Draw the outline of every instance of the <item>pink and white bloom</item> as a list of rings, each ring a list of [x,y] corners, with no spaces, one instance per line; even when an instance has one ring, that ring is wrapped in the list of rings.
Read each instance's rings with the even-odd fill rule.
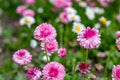
[[[27,71],[26,75],[27,79],[30,80],[39,80],[42,74],[43,73],[39,70],[41,69],[35,68],[31,68]]]
[[[81,34],[79,34],[77,40],[81,46],[87,49],[91,49],[96,48],[100,45],[101,41],[99,31],[97,29],[88,27],[86,29],[81,32]]]
[[[79,68],[80,73],[85,74],[90,73],[91,65],[87,63],[83,62],[78,65],[78,70]]]
[[[120,37],[120,31],[117,31],[116,34],[119,39]]]
[[[31,56],[30,53],[25,49],[21,49],[19,50],[14,53],[12,58],[14,62],[20,65],[25,65],[31,62],[32,58],[32,54]]]
[[[63,57],[67,56],[66,55],[66,49],[64,48],[60,48],[58,51],[58,56]]]
[[[16,10],[17,13],[21,15],[23,14],[23,13],[26,9],[26,7],[24,6],[18,6]]]
[[[23,16],[29,16],[34,17],[35,14],[33,10],[29,9],[28,9],[23,12]]]
[[[43,50],[44,48],[47,52],[48,53],[52,53],[58,49],[58,43],[55,39],[48,42],[44,43],[42,43],[42,44],[41,48],[42,47]]]
[[[63,65],[57,62],[51,62],[46,65],[44,67],[42,73],[43,71],[43,79],[46,80],[64,80],[64,78],[66,74],[65,69]]]
[[[43,23],[38,26],[36,28],[34,32],[34,38],[40,41],[47,42],[51,41],[49,40],[54,40],[56,36],[56,31],[54,27],[50,24],[44,23]]]
[[[66,24],[70,22],[68,18],[68,13],[66,12],[62,12],[59,16],[59,21]]]
[[[112,72],[112,80],[120,80],[120,65],[117,65],[113,67]]]

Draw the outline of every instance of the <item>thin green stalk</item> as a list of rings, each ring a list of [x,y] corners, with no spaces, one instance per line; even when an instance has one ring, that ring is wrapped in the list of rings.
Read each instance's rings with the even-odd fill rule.
[[[63,26],[61,26],[59,30],[60,30],[60,45],[62,48],[63,44]]]
[[[47,60],[47,64],[49,61],[49,57],[47,53],[46,54]]]
[[[106,76],[107,72],[108,63],[112,52],[111,51],[108,55],[107,60],[106,58],[106,63],[104,72],[104,76]]]
[[[87,62],[88,56],[88,49],[86,49],[86,55],[85,62]]]

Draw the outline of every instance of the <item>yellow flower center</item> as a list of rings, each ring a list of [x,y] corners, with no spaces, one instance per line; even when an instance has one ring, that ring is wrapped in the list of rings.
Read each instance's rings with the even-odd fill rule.
[[[75,18],[76,20],[76,16],[72,16],[73,21]]]
[[[105,18],[103,18],[100,20],[101,24],[105,25],[107,21],[107,19]]]
[[[81,31],[81,27],[80,26],[76,26],[75,29],[78,33],[79,32]]]
[[[30,21],[27,17],[25,20],[26,25],[27,24],[31,22]]]

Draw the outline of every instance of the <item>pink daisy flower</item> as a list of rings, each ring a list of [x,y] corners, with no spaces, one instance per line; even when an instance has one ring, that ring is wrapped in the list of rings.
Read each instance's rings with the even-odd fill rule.
[[[62,12],[59,16],[60,23],[61,22],[66,24],[70,22],[68,18],[68,13],[66,12]]]
[[[92,49],[98,47],[99,46],[101,42],[100,35],[98,30],[94,28],[87,27],[86,29],[81,32],[81,34],[79,34],[77,40],[81,46],[88,49]]]
[[[114,66],[114,68],[112,70],[112,80],[120,80],[120,65],[116,65],[118,66]]]
[[[64,78],[66,74],[65,69],[63,65],[57,62],[51,62],[46,65],[44,67],[42,73],[43,71],[43,79],[46,80],[64,80]]]
[[[16,10],[17,13],[21,15],[22,15],[26,8],[24,7],[26,6],[18,6]]]
[[[14,62],[20,65],[25,65],[31,62],[32,58],[32,54],[31,56],[30,53],[25,49],[21,49],[17,51],[13,54],[13,58],[12,58]]]
[[[40,70],[40,69],[35,68],[31,68],[27,71],[26,75],[27,79],[30,80],[39,80],[42,74]]]
[[[66,49],[64,48],[60,48],[58,51],[58,56],[63,57],[67,56],[66,55]]]
[[[56,31],[54,27],[50,24],[44,23],[43,23],[38,26],[36,28],[34,32],[34,38],[40,41],[46,42],[50,42],[48,41],[55,39],[56,35]]]
[[[44,43],[43,41],[41,44],[42,49],[47,51],[47,53],[52,53],[58,49],[58,43],[54,38],[54,40]]]
[[[87,63],[83,62],[79,64],[78,67],[78,68],[81,74],[82,73],[83,74],[90,73],[91,65]]]
[[[29,16],[34,17],[35,14],[33,10],[29,9],[28,9],[23,12],[23,16]]]

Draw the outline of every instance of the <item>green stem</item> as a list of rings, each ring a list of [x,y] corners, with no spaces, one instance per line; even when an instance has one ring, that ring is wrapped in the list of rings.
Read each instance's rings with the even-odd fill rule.
[[[88,56],[88,49],[86,49],[86,55],[85,62],[87,62]]]
[[[60,45],[62,48],[63,44],[63,26],[61,26],[59,30],[60,30]]]
[[[47,53],[46,54],[47,60],[47,64],[49,61],[49,57]]]
[[[106,58],[106,63],[104,72],[104,76],[106,76],[107,72],[108,63],[112,52],[111,51],[108,55],[107,60]]]

